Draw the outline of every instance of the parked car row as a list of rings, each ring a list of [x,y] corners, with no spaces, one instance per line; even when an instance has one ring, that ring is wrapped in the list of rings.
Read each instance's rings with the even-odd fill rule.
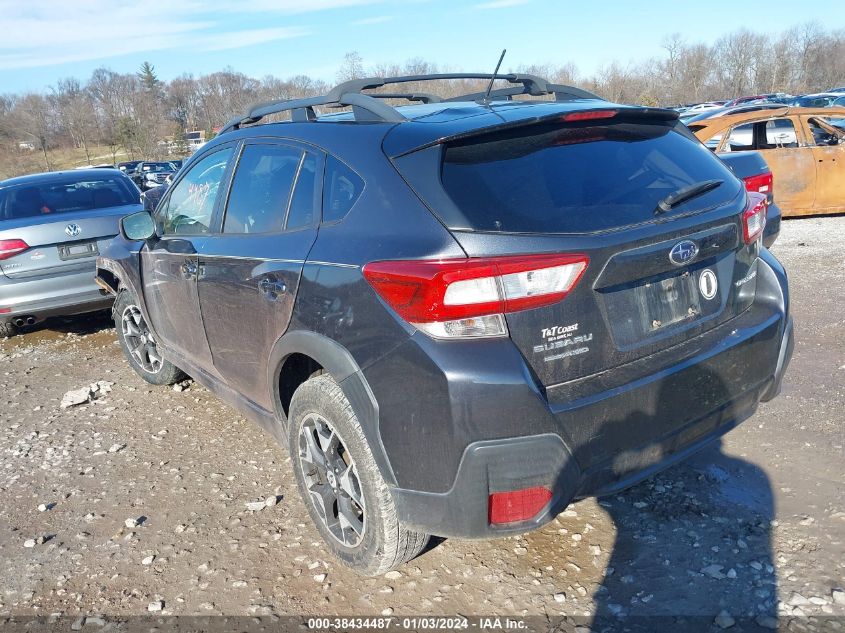
[[[316,529],[337,559],[364,575],[378,575],[420,554],[431,536],[490,538],[530,531],[552,521],[573,499],[618,491],[692,454],[755,413],[758,404],[776,397],[794,346],[786,272],[764,244],[773,181],[755,148],[719,159],[669,110],[610,103],[579,89],[524,75],[498,76],[512,87],[440,102],[394,108],[366,91],[387,85],[443,78],[436,75],[353,80],[322,97],[263,104],[230,121],[180,169],[169,186],[156,186],[145,211],[129,178],[112,169],[39,176],[0,183],[0,261],[4,276],[0,318],[28,314],[15,297],[16,283],[40,282],[50,289],[85,271],[113,296],[116,333],[130,366],[147,382],[166,386],[189,375],[259,424],[289,450],[295,479]],[[313,106],[350,106],[353,110],[316,117]],[[265,117],[290,111],[289,122],[261,123]],[[555,98],[511,101],[515,93]],[[707,120],[732,122],[744,113]],[[767,139],[765,125],[751,139]],[[53,265],[28,273],[50,257]]]
[[[696,104],[690,104],[679,106],[674,109],[681,114],[682,121],[685,117],[697,116],[707,112],[711,112],[728,108],[735,108],[742,105],[750,105],[762,103],[785,104],[791,103],[796,97],[785,93],[768,93],[765,94],[745,96],[729,100],[719,100]]]
[[[845,91],[839,92],[831,92],[806,95],[796,98],[788,104],[793,106],[814,108],[835,107],[845,107]]]
[[[799,95],[792,95],[785,93],[774,93],[746,96],[724,101],[714,101],[697,104],[686,105],[675,108],[681,114],[681,120],[688,122],[694,117],[704,117],[716,115],[740,106],[750,106],[754,105],[808,107],[816,108],[827,107],[845,107],[845,87],[838,87],[822,93]]]
[[[182,161],[131,161],[118,163],[117,167],[132,179],[132,180],[142,192],[159,186],[168,182],[168,178],[173,176],[181,167]]]

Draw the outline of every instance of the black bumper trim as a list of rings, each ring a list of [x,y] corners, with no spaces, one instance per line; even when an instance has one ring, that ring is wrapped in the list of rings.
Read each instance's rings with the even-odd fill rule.
[[[391,488],[401,520],[409,526],[431,534],[447,537],[476,538],[492,537],[524,532],[537,528],[551,520],[570,503],[578,488],[581,476],[574,459],[561,438],[553,434],[475,442],[466,448],[453,487],[446,493],[434,493]],[[553,490],[553,498],[545,510],[532,520],[510,526],[493,528],[488,525],[488,497],[491,492],[515,490],[542,485]]]
[[[777,364],[772,383],[761,398],[761,402],[767,402],[775,398],[781,391],[783,379],[787,368],[791,360],[794,349],[794,332],[793,319],[789,318],[784,329],[784,333],[781,341]]]
[[[629,487],[687,458],[734,428],[754,413],[761,388],[748,395],[743,407],[734,417],[724,418],[724,408],[712,413],[660,441],[650,443],[628,453],[630,470],[620,473],[615,462],[607,462],[582,472],[559,436],[550,434],[473,443],[465,451],[454,486],[447,493],[430,493],[397,488],[391,488],[400,518],[409,528],[438,536],[470,539],[479,538],[492,538],[531,531],[551,521],[573,501],[581,498],[612,494]],[[490,526],[488,520],[488,499],[491,492],[521,489],[539,485],[547,486],[553,493],[552,500],[544,510],[531,520],[506,526]],[[683,444],[685,437],[695,438]]]

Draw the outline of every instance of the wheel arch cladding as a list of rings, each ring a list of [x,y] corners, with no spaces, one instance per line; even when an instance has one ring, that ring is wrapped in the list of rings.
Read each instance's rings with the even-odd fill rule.
[[[149,317],[144,294],[140,270],[140,252],[132,249],[132,244],[118,236],[111,241],[104,252],[97,259],[95,276],[103,279],[104,283],[116,283],[115,292],[116,297],[124,290],[129,290],[134,294],[143,315],[152,333],[156,336],[155,325]],[[108,273],[112,279],[103,278],[104,273]]]
[[[268,364],[269,382],[273,391],[271,395],[277,417],[287,425],[287,406],[295,388],[310,376],[313,372],[304,373],[309,368],[320,368],[332,376],[339,385],[357,417],[381,473],[388,485],[395,486],[396,480],[381,439],[379,428],[379,411],[377,402],[356,361],[346,349],[328,337],[306,330],[296,330],[287,333],[278,340],[271,351]],[[293,379],[281,375],[285,366],[299,372]],[[299,355],[293,366],[287,362]]]

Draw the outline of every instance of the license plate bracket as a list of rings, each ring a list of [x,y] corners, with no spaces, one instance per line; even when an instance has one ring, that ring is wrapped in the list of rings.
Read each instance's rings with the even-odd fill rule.
[[[718,310],[718,299],[704,303],[699,292],[697,271],[688,270],[642,281],[636,284],[616,288],[602,293],[606,312],[615,316],[610,321],[610,329],[615,344],[623,349],[638,345],[645,341],[661,335],[665,332],[708,316]]]
[[[688,272],[679,275],[644,284],[634,289],[638,295],[638,303],[644,307],[642,330],[644,334],[661,330],[683,321],[694,319],[701,314],[700,298],[695,278]]]
[[[92,257],[99,254],[97,241],[85,241],[83,242],[78,242],[62,244],[58,246],[59,258],[64,261]]]

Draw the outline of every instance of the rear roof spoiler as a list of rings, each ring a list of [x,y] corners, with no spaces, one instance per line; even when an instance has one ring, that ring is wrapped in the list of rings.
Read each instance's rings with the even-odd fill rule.
[[[410,121],[393,129],[385,138],[383,148],[387,155],[394,158],[433,146],[457,141],[475,136],[546,123],[558,119],[565,123],[567,116],[573,116],[573,123],[581,122],[599,124],[610,120],[629,119],[649,120],[657,122],[675,123],[680,113],[674,110],[641,106],[631,106],[600,102],[586,106],[584,101],[576,103],[549,102],[542,104],[535,102],[528,108],[515,107],[507,110],[499,109],[479,116],[460,118],[435,125],[425,122]],[[612,112],[611,115],[596,119],[589,117],[591,113]],[[543,110],[537,115],[537,108]]]

